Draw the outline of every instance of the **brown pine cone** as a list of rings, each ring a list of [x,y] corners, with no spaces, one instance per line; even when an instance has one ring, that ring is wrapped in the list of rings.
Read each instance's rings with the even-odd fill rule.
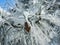
[[[26,21],[24,25],[25,26],[25,30],[28,32],[30,32],[30,28],[31,28]]]

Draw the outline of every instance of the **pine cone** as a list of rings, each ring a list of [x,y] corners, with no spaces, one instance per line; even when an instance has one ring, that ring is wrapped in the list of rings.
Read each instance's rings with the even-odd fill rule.
[[[30,32],[30,28],[31,28],[26,21],[24,25],[25,26],[25,30],[28,32]]]

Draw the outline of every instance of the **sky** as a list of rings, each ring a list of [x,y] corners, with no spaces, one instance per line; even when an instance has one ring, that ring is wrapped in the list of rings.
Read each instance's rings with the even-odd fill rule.
[[[14,4],[14,0],[8,0],[6,1],[6,0],[0,0],[0,7],[6,10],[6,11],[10,6],[13,7]],[[7,2],[9,2],[7,3]],[[8,4],[9,3],[9,4]]]

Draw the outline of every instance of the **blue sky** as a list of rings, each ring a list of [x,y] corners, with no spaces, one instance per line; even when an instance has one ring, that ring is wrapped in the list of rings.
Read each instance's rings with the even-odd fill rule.
[[[8,7],[9,9],[9,5],[6,3],[8,2],[12,8],[14,4],[14,0],[6,0],[8,1],[4,0],[0,0],[0,7],[1,7],[6,10],[7,10]]]

